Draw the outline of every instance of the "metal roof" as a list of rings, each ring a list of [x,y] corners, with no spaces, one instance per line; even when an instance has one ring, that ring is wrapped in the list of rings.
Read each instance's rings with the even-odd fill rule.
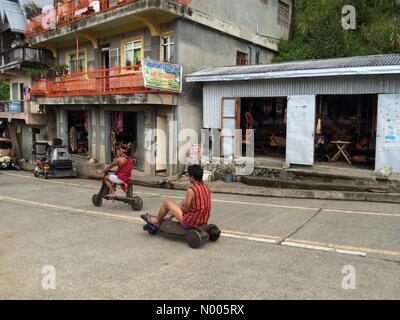
[[[316,60],[294,61],[290,62],[261,65],[238,66],[216,67],[207,68],[191,74],[186,77],[187,82],[204,82],[254,80],[266,79],[289,78],[330,76],[347,75],[386,74],[400,74],[400,54],[389,54],[385,55],[360,56],[341,58]]]
[[[25,28],[27,24],[27,21],[24,14],[22,9],[20,3],[16,2],[13,2],[5,0],[0,0],[0,17],[3,23],[8,23],[9,27],[10,27],[11,31],[23,33]]]

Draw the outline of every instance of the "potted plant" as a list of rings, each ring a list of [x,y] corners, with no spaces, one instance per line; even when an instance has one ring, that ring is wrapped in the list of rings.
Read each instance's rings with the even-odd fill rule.
[[[68,65],[66,64],[60,64],[59,67],[60,75],[64,75],[68,74]]]
[[[222,167],[223,178],[226,183],[230,183],[234,182],[234,177],[235,168],[233,164],[229,163],[230,164],[224,164]]]
[[[30,0],[32,1],[29,1],[23,5],[23,9],[25,13],[27,19],[29,20],[38,15],[42,13],[42,8],[38,6],[34,0]]]

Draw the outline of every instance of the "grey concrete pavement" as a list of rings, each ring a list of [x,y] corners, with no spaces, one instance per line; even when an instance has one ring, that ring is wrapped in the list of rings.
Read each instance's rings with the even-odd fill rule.
[[[138,212],[133,212],[128,205],[108,201],[100,208],[93,208],[90,197],[99,187],[99,181],[79,179],[42,180],[33,178],[29,173],[0,172],[0,299],[164,299],[345,299],[400,298],[400,244],[398,238],[400,227],[400,210],[398,204],[285,199],[214,194],[212,222],[218,224],[226,233],[217,243],[207,243],[201,249],[192,250],[182,241],[150,236],[142,230]],[[182,191],[135,187],[135,192],[142,196],[146,210],[154,214],[164,195],[177,200],[185,195]],[[288,238],[295,243],[333,247],[366,252],[366,257],[259,242],[266,239],[281,240]],[[41,271],[44,265],[53,265],[56,269],[56,290],[44,290],[41,285],[43,275]],[[351,264],[356,270],[356,290],[342,289],[342,268]]]

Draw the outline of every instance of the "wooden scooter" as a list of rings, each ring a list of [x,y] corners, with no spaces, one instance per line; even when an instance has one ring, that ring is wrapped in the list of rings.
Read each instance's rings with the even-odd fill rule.
[[[124,197],[117,196],[113,197],[108,196],[109,190],[105,182],[105,177],[102,180],[102,185],[98,193],[92,196],[92,202],[95,207],[102,207],[102,200],[109,200],[118,201],[126,203],[130,205],[134,211],[140,211],[143,207],[143,201],[141,197],[137,196],[133,196],[133,187],[132,182],[128,183],[126,196]],[[117,186],[114,183],[114,190]]]
[[[178,238],[185,239],[190,247],[196,249],[198,248],[207,241],[215,242],[219,239],[221,232],[219,228],[216,225],[208,224],[200,226],[194,229],[186,229],[181,226],[179,222],[169,220],[165,220],[158,226],[148,223],[143,226],[143,230],[147,232],[152,235],[156,235],[158,233],[168,236]]]

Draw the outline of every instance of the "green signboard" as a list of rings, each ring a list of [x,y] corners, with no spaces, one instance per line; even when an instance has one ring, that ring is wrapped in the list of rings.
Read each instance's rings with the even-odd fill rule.
[[[155,89],[166,91],[170,91],[180,93],[182,92],[182,66],[151,60],[143,60],[143,74],[145,87]]]

